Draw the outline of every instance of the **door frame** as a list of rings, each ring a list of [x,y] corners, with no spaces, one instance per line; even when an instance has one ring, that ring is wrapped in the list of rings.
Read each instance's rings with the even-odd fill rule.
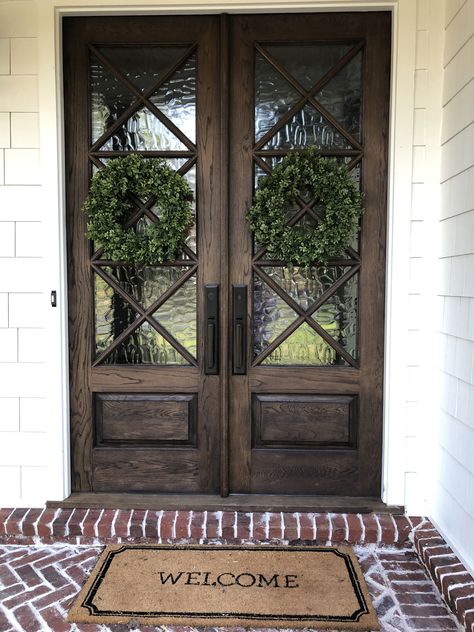
[[[405,417],[406,385],[398,376],[406,376],[407,366],[403,343],[407,336],[410,222],[412,183],[412,162],[416,36],[416,4],[411,0],[312,0],[275,2],[264,0],[248,0],[244,3],[211,1],[199,4],[192,0],[181,0],[178,4],[157,6],[152,0],[130,0],[118,10],[110,0],[90,0],[82,0],[81,6],[66,7],[68,0],[42,0],[38,7],[39,45],[39,91],[42,200],[41,204],[48,243],[44,292],[56,290],[58,295],[58,308],[48,310],[47,325],[48,353],[47,368],[51,386],[47,396],[50,421],[48,437],[50,472],[45,500],[64,500],[71,492],[69,410],[68,324],[65,185],[62,74],[62,44],[61,21],[63,16],[147,14],[151,15],[197,13],[253,13],[343,11],[375,11],[386,10],[392,12],[392,59],[387,217],[385,357],[382,482],[381,499],[389,505],[403,505],[405,501],[405,469],[402,457],[405,438]]]

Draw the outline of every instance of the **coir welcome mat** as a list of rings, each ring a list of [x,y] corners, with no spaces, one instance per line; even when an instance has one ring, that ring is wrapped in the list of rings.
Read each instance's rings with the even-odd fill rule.
[[[375,630],[379,628],[357,560],[352,550],[345,547],[206,546],[184,545],[175,546],[155,545],[111,545],[106,548],[69,613],[68,621],[80,623],[126,623],[132,621],[150,625],[172,624],[196,626],[311,627],[356,630]]]

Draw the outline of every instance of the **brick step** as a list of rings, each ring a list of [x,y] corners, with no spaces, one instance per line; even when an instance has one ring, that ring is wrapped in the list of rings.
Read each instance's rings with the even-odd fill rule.
[[[0,544],[47,544],[58,542],[93,545],[110,542],[133,541],[139,542],[184,539],[197,541],[222,539],[228,542],[253,541],[308,541],[319,544],[368,544],[389,545],[402,547],[407,545],[412,529],[424,522],[424,518],[387,514],[362,514],[282,512],[191,511],[87,509],[11,509],[0,509]]]

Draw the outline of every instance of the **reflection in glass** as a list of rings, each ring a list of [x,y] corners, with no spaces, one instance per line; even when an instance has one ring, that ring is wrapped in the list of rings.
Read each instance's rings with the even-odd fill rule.
[[[331,346],[315,331],[306,323],[304,323],[284,341],[266,358],[262,361],[261,365],[300,366],[314,366],[345,365],[347,364]]]
[[[122,124],[99,150],[103,151],[186,151],[187,147],[152,113],[148,109],[143,107],[132,114],[132,115],[123,125]]]
[[[109,285],[98,275],[94,274],[95,323],[95,339],[96,357],[108,348],[117,337],[127,329],[130,324],[136,320],[137,314],[125,300]]]
[[[126,87],[91,54],[90,69],[91,123],[91,137],[92,143],[95,143],[105,132],[130,106],[136,97],[128,91]]]
[[[138,364],[159,365],[188,365],[187,360],[154,329],[148,322],[145,322],[140,326],[105,359],[104,364],[130,364],[134,365]]]
[[[279,335],[296,319],[297,313],[289,306],[256,274],[254,276],[253,299],[253,315],[254,357],[258,355]]]
[[[329,298],[327,302],[322,306],[313,314],[313,318],[355,359],[357,359],[357,332],[358,310],[358,274],[355,274]]]
[[[265,266],[263,269],[287,294],[305,310],[310,308],[317,301],[321,295],[329,289],[349,268],[341,266],[315,267],[303,267],[295,266],[291,267],[275,266]]]
[[[265,47],[268,52],[287,69],[292,76],[297,79],[304,88],[309,91],[343,56],[352,46],[344,44],[321,43],[319,44],[309,44],[269,45]]]
[[[98,49],[134,86],[142,91],[149,89],[161,79],[164,75],[186,52],[186,48],[182,47],[160,46],[110,46],[103,46]]]
[[[315,96],[316,100],[320,102],[323,107],[330,112],[339,123],[348,131],[360,141],[361,139],[361,90],[362,80],[361,76],[362,64],[362,52],[360,52],[335,75]]]
[[[196,278],[194,275],[182,285],[152,316],[183,346],[195,359],[197,346],[196,315],[197,301]]]
[[[196,138],[196,56],[192,55],[172,76],[172,77],[161,86],[158,91],[150,97],[150,101],[171,120],[173,124],[177,127],[194,143]]]
[[[324,148],[351,149],[352,147],[348,142],[329,122],[325,117],[309,104],[306,104],[303,109],[297,112],[269,141],[263,148],[264,150],[285,149],[300,149],[310,146],[320,149]]]
[[[136,267],[124,265],[105,267],[102,269],[110,276],[138,303],[147,309],[150,306],[182,276],[188,268],[187,266],[140,267]]]
[[[292,106],[297,102],[300,97],[299,93],[283,78],[279,72],[257,52],[255,59],[255,140],[257,141],[265,135]]]

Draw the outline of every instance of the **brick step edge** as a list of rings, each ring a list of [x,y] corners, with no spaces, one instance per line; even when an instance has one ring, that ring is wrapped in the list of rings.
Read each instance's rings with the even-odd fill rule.
[[[427,521],[414,530],[412,536],[415,549],[418,555],[448,606],[456,617],[463,628],[468,632],[474,632],[474,578],[468,571],[444,539],[433,525]]]
[[[51,544],[56,542],[95,545],[117,542],[161,542],[181,540],[200,542],[217,540],[230,543],[250,542],[309,542],[317,544],[373,544],[403,547],[411,544],[410,535],[413,529],[427,523],[425,518],[385,514],[306,513],[267,512],[195,511],[81,509],[6,508],[0,510],[0,544]]]

